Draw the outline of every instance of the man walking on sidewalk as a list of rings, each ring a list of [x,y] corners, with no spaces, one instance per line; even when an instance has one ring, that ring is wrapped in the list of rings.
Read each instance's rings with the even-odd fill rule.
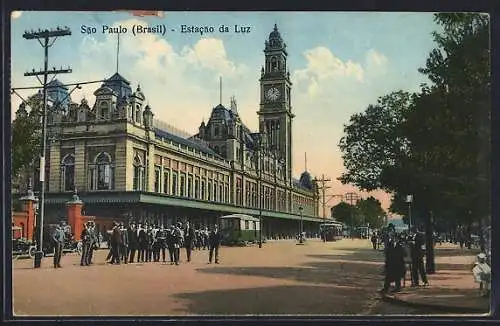
[[[424,257],[424,252],[423,248],[424,242],[424,237],[418,230],[414,225],[412,229],[413,234],[414,232],[413,238],[410,244],[411,262],[411,267],[412,287],[416,287],[419,286],[419,275],[423,282],[425,287],[428,283],[423,259]]]
[[[210,232],[209,237],[209,264],[211,264],[213,255],[215,250],[215,264],[219,264],[219,256],[218,252],[221,240],[221,236],[217,224],[215,224],[213,230]]]
[[[54,255],[54,268],[61,268],[61,267],[60,263],[63,249],[63,246],[65,238],[64,232],[60,225],[57,225],[52,235],[52,238],[54,242],[54,246],[55,250]]]

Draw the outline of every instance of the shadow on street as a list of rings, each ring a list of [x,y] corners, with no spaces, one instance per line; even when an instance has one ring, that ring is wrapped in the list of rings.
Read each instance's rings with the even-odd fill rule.
[[[356,297],[363,296],[364,289],[336,288],[317,286],[275,286],[260,288],[249,288],[233,290],[208,291],[193,293],[185,293],[175,294],[176,297],[190,300],[187,309],[190,314],[227,314],[252,314],[257,315],[274,314],[306,314],[310,315],[317,314],[359,314],[362,307],[354,303]]]

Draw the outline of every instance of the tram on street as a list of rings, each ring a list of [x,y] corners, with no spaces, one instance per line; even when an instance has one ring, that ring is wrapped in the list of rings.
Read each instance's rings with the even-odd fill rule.
[[[243,214],[233,214],[220,217],[221,236],[222,234],[221,244],[226,245],[245,245],[248,243],[253,243],[259,241],[260,223],[259,218]]]
[[[320,232],[321,236],[324,241],[335,241],[343,239],[343,224],[339,222],[326,222],[321,224],[320,225]]]

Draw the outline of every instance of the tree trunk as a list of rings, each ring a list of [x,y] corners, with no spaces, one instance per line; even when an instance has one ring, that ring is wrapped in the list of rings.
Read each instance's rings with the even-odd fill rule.
[[[425,226],[426,248],[426,270],[427,274],[434,274],[435,272],[434,250],[433,231],[433,212],[426,209],[424,215],[425,213]]]
[[[483,252],[483,254],[486,250],[485,249],[484,227],[483,224],[483,220],[482,217],[479,221],[479,243],[481,252]]]

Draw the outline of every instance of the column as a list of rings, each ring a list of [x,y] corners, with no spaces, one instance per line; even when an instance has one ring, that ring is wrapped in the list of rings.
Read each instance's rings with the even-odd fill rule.
[[[36,221],[36,212],[35,205],[38,201],[33,192],[30,185],[28,192],[26,196],[19,198],[23,205],[23,211],[26,212],[26,218],[25,229],[24,231],[26,239],[32,240],[34,235],[34,228]]]
[[[70,225],[73,233],[76,240],[80,240],[80,236],[83,229],[83,225],[84,221],[81,214],[82,210],[83,203],[75,192],[72,199],[66,203],[67,217],[68,221],[68,225]]]

